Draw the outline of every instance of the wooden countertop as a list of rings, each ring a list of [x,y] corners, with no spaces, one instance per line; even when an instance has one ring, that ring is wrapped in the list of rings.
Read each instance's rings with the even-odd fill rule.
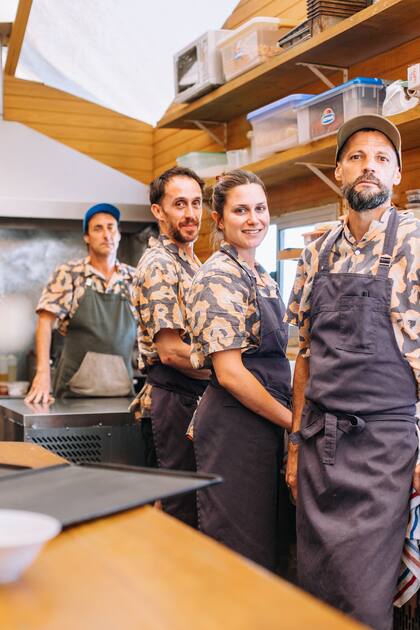
[[[0,465],[25,466],[29,468],[39,468],[66,463],[67,460],[38,445],[21,442],[0,442]]]
[[[361,626],[281,580],[165,514],[151,507],[144,507],[66,530],[47,545],[30,569],[16,583],[0,586],[0,611],[1,627],[10,630],[88,630],[105,629],[132,630],[220,630],[355,630]],[[10,458],[6,450],[16,451],[15,445],[0,445],[0,462]],[[40,462],[36,455],[33,462]]]

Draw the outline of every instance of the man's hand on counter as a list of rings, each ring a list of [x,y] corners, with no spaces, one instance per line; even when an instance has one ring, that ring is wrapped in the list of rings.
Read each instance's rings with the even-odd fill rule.
[[[48,373],[44,372],[37,372],[34,378],[29,391],[25,398],[25,403],[30,404],[32,403],[37,404],[51,404],[54,400],[50,393],[51,387],[51,383],[50,374],[48,370]]]

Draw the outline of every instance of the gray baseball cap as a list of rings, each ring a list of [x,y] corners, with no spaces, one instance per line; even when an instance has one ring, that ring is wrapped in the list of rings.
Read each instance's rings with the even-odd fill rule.
[[[338,130],[337,135],[336,163],[340,151],[348,139],[355,133],[363,129],[371,129],[376,130],[384,134],[390,141],[394,147],[398,159],[400,170],[402,166],[401,145],[401,137],[398,128],[386,118],[377,114],[364,114],[355,117],[345,122]]]

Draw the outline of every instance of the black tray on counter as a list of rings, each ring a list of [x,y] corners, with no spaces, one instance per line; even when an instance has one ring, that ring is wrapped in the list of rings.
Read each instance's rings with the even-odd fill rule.
[[[107,464],[94,464],[88,463],[78,465],[64,464],[33,470],[14,470],[10,468],[7,474],[0,475],[0,508],[27,510],[47,514],[56,518],[66,527],[151,503],[157,500],[194,491],[223,481],[216,475]]]

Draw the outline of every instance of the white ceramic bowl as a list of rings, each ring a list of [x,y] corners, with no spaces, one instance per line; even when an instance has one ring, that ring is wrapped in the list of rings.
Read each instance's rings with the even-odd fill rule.
[[[8,387],[8,395],[12,397],[15,396],[23,396],[27,393],[29,386],[29,382],[25,381],[13,381],[7,383]]]
[[[56,519],[48,515],[26,511],[0,509],[0,584],[11,582],[19,578],[21,574],[33,561],[45,543],[56,536],[61,530],[61,523]]]

